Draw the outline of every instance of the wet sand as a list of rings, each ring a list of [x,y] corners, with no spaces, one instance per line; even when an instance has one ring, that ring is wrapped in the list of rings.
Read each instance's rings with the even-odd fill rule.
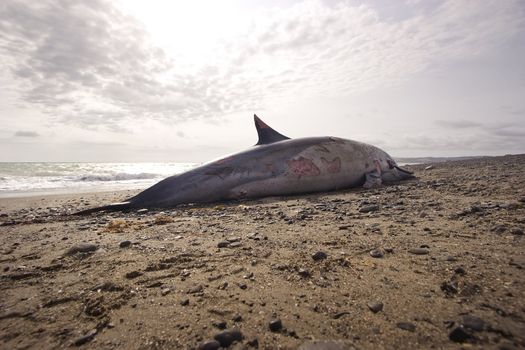
[[[115,192],[23,198],[0,199],[0,349],[52,349],[70,347],[109,349],[216,349],[219,343],[234,349],[358,349],[431,348],[516,349],[525,347],[525,259],[523,233],[525,226],[525,154],[435,164],[411,166],[419,179],[370,190],[358,189],[329,193],[157,210],[143,210],[126,213],[100,213],[82,217],[66,216],[70,212],[125,199],[132,192]]]

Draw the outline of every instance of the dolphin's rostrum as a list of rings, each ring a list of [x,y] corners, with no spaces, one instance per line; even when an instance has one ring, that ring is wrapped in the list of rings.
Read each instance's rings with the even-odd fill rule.
[[[392,182],[412,178],[412,173],[397,166],[396,162],[384,151],[374,146],[359,142],[335,137],[312,137],[291,139],[274,130],[254,115],[259,140],[256,145],[249,149],[202,165],[186,172],[169,177],[123,202],[85,210],[76,214],[84,214],[104,210],[123,210],[137,208],[164,208],[186,203],[208,203],[229,200],[327,191],[360,186],[368,188],[379,185],[383,182]]]

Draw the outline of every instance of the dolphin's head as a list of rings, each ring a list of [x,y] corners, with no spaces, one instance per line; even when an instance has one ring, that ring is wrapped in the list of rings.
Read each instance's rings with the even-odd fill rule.
[[[388,167],[386,169],[382,169],[381,175],[383,182],[394,182],[409,179],[416,178],[411,171],[401,168],[397,164],[390,156],[387,160]]]

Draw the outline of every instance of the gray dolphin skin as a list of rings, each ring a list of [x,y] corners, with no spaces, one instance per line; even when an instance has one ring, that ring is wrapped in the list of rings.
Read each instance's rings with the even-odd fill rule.
[[[169,177],[163,180],[124,202],[85,210],[75,214],[85,214],[105,210],[123,210],[139,208],[165,208],[188,203],[209,203],[222,201],[329,191],[361,186],[369,188],[414,177],[412,173],[397,166],[396,162],[384,151],[374,146],[360,142],[334,137],[311,137],[291,139],[275,131],[254,115],[256,128],[259,136],[258,143],[247,150],[204,164],[189,171]]]

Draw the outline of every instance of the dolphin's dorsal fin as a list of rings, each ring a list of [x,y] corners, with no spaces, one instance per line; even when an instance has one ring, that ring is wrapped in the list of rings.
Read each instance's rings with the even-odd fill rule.
[[[254,114],[254,118],[255,124],[259,139],[256,145],[262,145],[269,144],[280,141],[290,139],[290,138],[283,135],[276,131],[270,127]]]

